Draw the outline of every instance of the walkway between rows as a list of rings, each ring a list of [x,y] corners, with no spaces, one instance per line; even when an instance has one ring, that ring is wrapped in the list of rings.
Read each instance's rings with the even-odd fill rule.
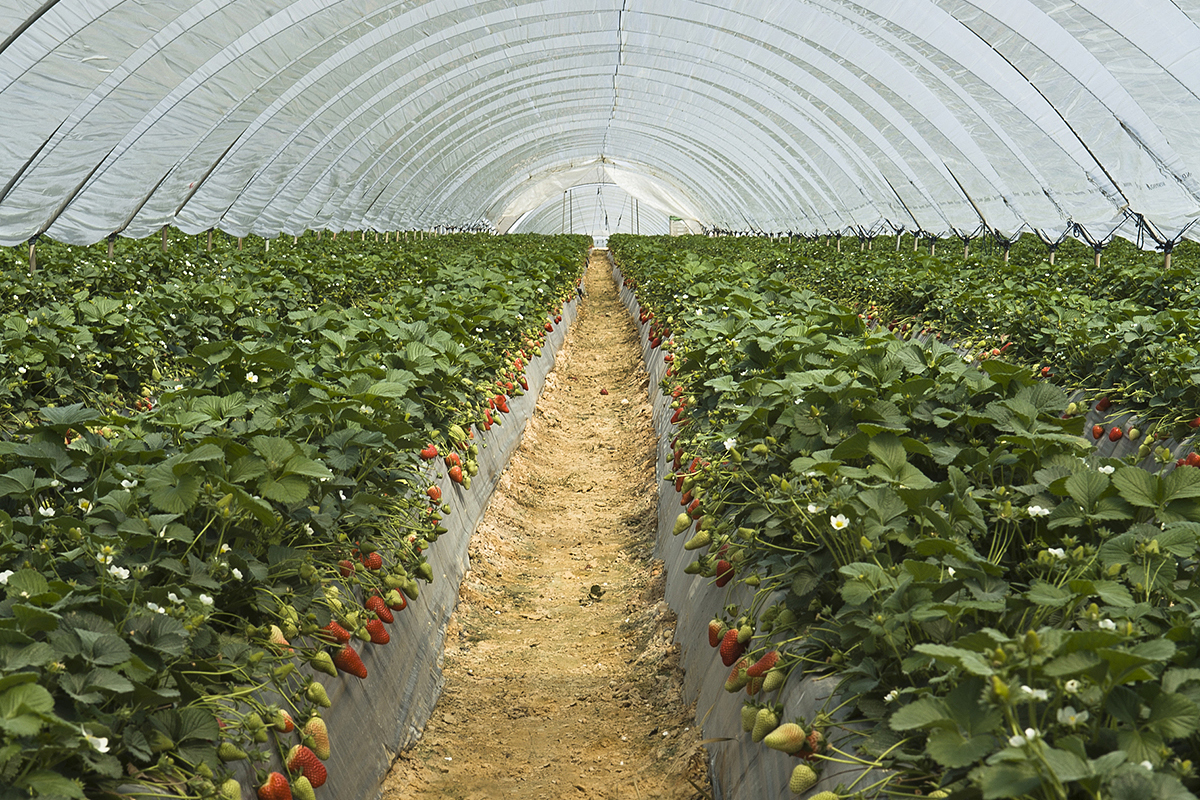
[[[703,752],[693,710],[682,706],[672,615],[662,600],[661,564],[651,561],[656,517],[653,432],[636,329],[618,298],[607,260],[597,252],[589,265],[581,309],[518,450],[470,546],[471,569],[464,581],[445,651],[445,690],[420,742],[398,758],[384,786],[383,800],[632,799],[696,800],[708,796]]]

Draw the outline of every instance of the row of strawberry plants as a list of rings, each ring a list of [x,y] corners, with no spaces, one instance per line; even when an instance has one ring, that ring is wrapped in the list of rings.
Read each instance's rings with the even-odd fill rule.
[[[873,764],[893,770],[881,791],[898,796],[1081,798],[1190,797],[1199,784],[1192,760],[1200,740],[1200,596],[1196,567],[1200,535],[1200,470],[1185,468],[1159,475],[1094,453],[1082,436],[1080,419],[1062,417],[1068,401],[1062,389],[1001,358],[973,364],[937,341],[907,341],[865,323],[858,313],[759,270],[752,257],[727,259],[654,240],[615,237],[608,243],[640,303],[651,341],[672,365],[662,389],[676,399],[673,482],[683,504],[674,531],[698,557],[687,569],[727,592],[725,611],[710,623],[709,640],[731,672],[725,689],[745,694],[742,725],[754,740],[807,759],[794,770],[793,789],[807,792],[823,762]],[[788,683],[799,674],[837,676],[846,717],[823,712],[814,719],[782,719]]]
[[[240,796],[230,771],[246,758],[258,766],[266,797],[309,796],[324,782],[328,740],[320,712],[330,701],[312,671],[366,677],[354,640],[385,644],[388,624],[433,576],[424,552],[443,531],[440,488],[430,485],[430,461],[468,488],[480,444],[525,385],[524,369],[556,322],[556,309],[575,294],[589,242],[585,237],[446,237],[400,245],[308,236],[298,242],[210,252],[183,243],[164,253],[156,242],[122,242],[112,260],[101,249],[39,244],[40,271],[9,270],[0,281],[0,668],[0,796],[96,797],[131,782],[177,797]],[[273,757],[284,761],[288,775],[266,769]]]
[[[964,261],[962,249],[942,248],[935,254],[885,247],[863,252],[854,247],[839,249],[823,240],[799,241],[712,239],[696,238],[689,244],[699,252],[745,260],[856,310],[867,319],[904,334],[945,337],[982,356],[998,349],[1067,388],[1083,390],[1092,404],[1104,396],[1124,410],[1136,410],[1158,433],[1184,438],[1200,415],[1200,284],[1191,247],[1183,247],[1171,270],[1164,270],[1160,261],[1124,242],[1110,244],[1102,270],[1096,270],[1090,253],[1070,251],[1051,266],[1039,241],[1023,246],[1008,265],[998,252],[979,251]]]

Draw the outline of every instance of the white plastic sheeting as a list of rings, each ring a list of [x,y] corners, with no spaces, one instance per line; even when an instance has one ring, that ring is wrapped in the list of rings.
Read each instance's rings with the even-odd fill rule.
[[[521,216],[507,232],[501,227],[501,232],[525,233],[575,233],[593,236],[598,244],[605,242],[608,236],[617,233],[664,235],[669,232],[670,222],[669,216],[653,206],[642,202],[618,185],[611,183],[574,185],[558,197],[545,201],[538,207]]]
[[[82,245],[114,233],[143,236],[164,225],[270,236],[313,228],[385,230],[442,226],[499,228],[561,195],[550,175],[619,164],[622,188],[661,213],[692,217],[712,229],[815,232],[898,228],[964,236],[983,227],[1007,235],[1034,228],[1053,239],[1080,226],[1100,238],[1120,226],[1124,236],[1149,227],[1162,240],[1184,235],[1200,207],[1200,7],[1197,0],[741,0],[737,3],[534,0],[0,0],[0,243],[14,244],[39,234]]]

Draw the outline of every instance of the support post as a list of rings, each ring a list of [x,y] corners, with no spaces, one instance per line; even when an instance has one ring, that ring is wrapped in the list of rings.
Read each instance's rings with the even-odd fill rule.
[[[243,237],[238,237],[238,251],[242,253],[243,247]]]
[[[161,230],[161,246],[162,252],[166,252],[168,247],[168,226],[164,225]]]
[[[31,275],[36,273],[37,268],[36,245],[37,235],[28,240],[28,252],[29,270]]]
[[[207,251],[211,253],[213,246],[213,228],[208,229],[207,247]]]
[[[113,233],[107,237],[108,241],[108,257],[113,259],[114,255],[114,245],[116,238],[117,234]]]

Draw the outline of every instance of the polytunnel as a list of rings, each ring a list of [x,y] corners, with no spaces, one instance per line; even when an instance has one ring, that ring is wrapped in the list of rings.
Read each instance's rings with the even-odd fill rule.
[[[516,797],[693,800],[1140,800],[1200,798],[1200,140],[1200,0],[600,0],[0,0],[0,593],[0,799],[379,800]]]
[[[9,4],[4,10],[0,102],[7,124],[1,144],[0,239],[10,245],[41,235],[80,245],[114,234],[139,237],[166,226],[272,237],[312,229],[496,228],[529,210],[531,190],[553,197],[550,176],[618,169],[630,178],[632,195],[661,214],[693,219],[708,230],[798,232],[906,230],[939,235],[1041,230],[1057,237],[1079,225],[1097,239],[1144,230],[1161,242],[1182,237],[1197,214],[1197,136],[1188,122],[1198,111],[1196,10],[1185,3],[893,2],[750,2],[727,8],[704,2],[575,4],[539,2],[164,2],[58,2]]]

